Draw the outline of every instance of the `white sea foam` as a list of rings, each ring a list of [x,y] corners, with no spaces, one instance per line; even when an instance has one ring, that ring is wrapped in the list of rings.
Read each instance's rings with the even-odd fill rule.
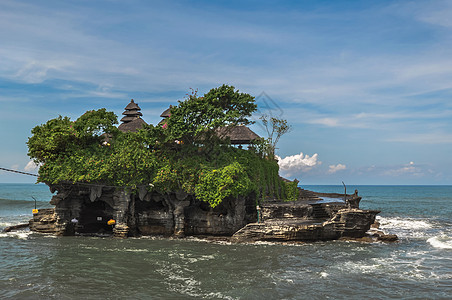
[[[136,252],[134,253],[143,252],[149,252],[149,250],[147,249],[123,249],[119,251],[132,252]]]
[[[5,233],[0,233],[0,238],[14,238],[18,239],[27,240],[29,236],[32,232],[30,231],[13,231]]]
[[[329,276],[329,274],[325,272],[320,272],[319,276],[320,274],[320,277],[325,278]]]
[[[161,263],[159,268],[155,270],[166,278],[166,283],[168,290],[185,295],[197,298],[203,298],[230,299],[234,299],[231,297],[223,294],[219,292],[212,292],[206,291],[201,288],[201,282],[195,279],[191,273],[192,272],[187,272],[187,269],[179,264],[171,264]]]
[[[433,237],[428,239],[427,242],[432,246],[436,248],[443,249],[452,249],[452,237],[442,234],[443,235]]]
[[[346,262],[341,266],[338,268],[345,269],[351,273],[375,273],[381,266],[381,264],[366,264],[362,262],[357,263],[355,262]]]
[[[4,229],[5,228],[13,225],[13,223],[9,222],[0,222],[0,228]]]
[[[380,222],[380,227],[384,229],[384,228],[411,229],[417,230],[420,229],[426,229],[431,228],[433,227],[431,223],[425,220],[416,219],[412,218],[399,218],[397,217],[393,218],[383,217],[377,216],[377,221]]]
[[[203,238],[192,236],[184,238],[184,240],[196,242],[205,243],[215,244],[222,245],[233,245],[233,243],[229,241],[225,240],[217,240],[213,239]]]
[[[424,219],[413,218],[389,217],[381,217],[377,216],[377,220],[380,224],[380,230],[382,230],[386,233],[395,234],[402,238],[418,238],[423,239],[428,237],[435,225],[432,221]]]
[[[380,276],[384,274],[385,277],[408,279],[406,278],[415,279],[424,279],[431,278],[433,275],[421,268],[423,264],[423,259],[413,260],[400,257],[400,253],[394,253],[389,257],[384,257],[374,258],[367,262],[363,261],[357,262],[347,262],[334,266],[337,268],[348,273],[355,274],[375,274],[376,276]]]
[[[41,234],[43,237],[52,239],[56,239],[59,237],[53,234]]]

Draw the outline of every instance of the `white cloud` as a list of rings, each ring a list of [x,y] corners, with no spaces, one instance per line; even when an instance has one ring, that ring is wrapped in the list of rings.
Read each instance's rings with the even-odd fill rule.
[[[383,175],[388,176],[396,177],[401,176],[405,176],[409,175],[410,176],[419,177],[424,175],[423,169],[420,167],[415,165],[415,163],[411,161],[407,164],[405,164],[401,166],[399,166],[383,171]]]
[[[316,152],[313,156],[305,155],[301,151],[300,154],[289,156],[283,158],[276,156],[281,171],[284,176],[291,176],[298,172],[306,172],[310,170],[316,166],[321,164],[321,161],[318,160],[318,155]]]
[[[452,20],[450,16],[452,12],[452,4],[448,1],[439,1],[430,6],[428,3],[421,3],[421,9],[416,10],[415,16],[421,21],[435,25],[442,26],[448,28],[452,28]]]
[[[331,165],[329,166],[329,170],[327,172],[330,174],[332,174],[342,170],[345,170],[346,169],[346,165],[340,164],[336,164],[338,165]]]
[[[339,125],[339,120],[335,118],[322,118],[318,119],[315,119],[309,122],[309,123],[313,124],[317,124],[322,125],[329,127],[338,127]]]
[[[35,171],[38,169],[39,165],[35,164],[35,162],[31,160],[27,164],[24,168],[24,170],[28,172]]]

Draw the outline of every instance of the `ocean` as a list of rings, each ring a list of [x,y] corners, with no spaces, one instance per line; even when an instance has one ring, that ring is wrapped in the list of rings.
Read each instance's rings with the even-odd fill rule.
[[[153,238],[132,238],[121,240],[109,238],[83,237],[58,237],[33,233],[26,230],[0,234],[0,299],[288,299],[452,299],[452,186],[347,186],[348,191],[359,190],[362,208],[382,210],[377,218],[386,233],[399,235],[400,242],[392,244],[336,241],[286,245],[268,243],[234,244],[223,242],[209,242],[195,238],[179,239]],[[0,184],[0,231],[8,226],[29,221],[35,203],[32,197],[37,198],[37,208],[47,208],[52,195],[44,184]],[[343,186],[303,186],[303,188],[320,192],[343,192]]]

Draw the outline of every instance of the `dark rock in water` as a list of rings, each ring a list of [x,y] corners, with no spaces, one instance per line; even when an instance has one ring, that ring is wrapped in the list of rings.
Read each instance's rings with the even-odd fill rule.
[[[279,241],[283,242],[294,241],[310,241],[333,240],[345,237],[356,238],[363,237],[369,229],[379,211],[374,211],[355,209],[340,209],[335,213],[333,218],[320,223],[316,219],[309,216],[302,218],[292,218],[274,219],[266,220],[262,223],[255,223],[249,224],[234,234],[231,241],[239,242],[262,241]]]
[[[398,241],[398,239],[397,235],[391,234],[386,234],[382,231],[378,230],[379,231],[374,231],[373,230],[372,235],[377,241],[386,242],[394,242]]]
[[[282,242],[299,241],[311,241],[345,239],[361,239],[366,238],[366,233],[370,228],[371,224],[375,223],[375,218],[379,211],[369,210],[362,210],[358,208],[361,197],[357,197],[357,191],[352,195],[329,194],[325,193],[321,194],[303,190],[300,193],[301,196],[299,201],[288,203],[274,203],[262,205],[262,223],[255,223],[249,224],[234,234],[232,240],[237,242],[260,241],[278,241]],[[320,203],[318,196],[322,196],[330,198],[338,198],[338,202],[326,203]],[[345,197],[347,201],[341,203],[340,199]]]
[[[5,233],[29,227],[29,223],[24,223],[26,224],[21,224],[9,226],[5,228],[4,228],[2,232],[6,232]]]
[[[377,221],[375,221],[371,226],[371,228],[375,228],[376,229],[380,228],[380,223]]]
[[[394,242],[398,241],[398,239],[397,235],[391,234],[386,234],[388,235],[383,235],[378,237],[377,239],[378,241],[387,242]]]
[[[45,233],[58,234],[60,228],[58,228],[57,219],[55,213],[55,209],[51,208],[49,209],[39,209],[38,213],[34,214],[32,219],[29,222],[29,226],[31,231],[33,231],[41,233]]]
[[[338,240],[345,241],[349,241],[365,243],[371,243],[375,242],[375,239],[368,235],[365,235],[365,236],[358,238],[343,237]]]
[[[376,216],[380,211],[372,210],[350,209],[342,209],[329,221],[334,227],[334,231],[339,232],[341,237],[363,237],[370,228],[371,224],[373,224]]]

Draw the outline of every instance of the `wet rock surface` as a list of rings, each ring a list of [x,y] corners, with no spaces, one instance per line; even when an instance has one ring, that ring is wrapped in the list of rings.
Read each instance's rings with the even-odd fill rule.
[[[374,211],[344,208],[337,211],[332,218],[322,222],[313,215],[302,218],[291,218],[273,219],[265,220],[261,223],[253,223],[247,225],[233,235],[232,241],[239,242],[264,241],[277,241],[281,242],[300,241],[316,241],[333,240],[341,238],[357,238],[364,237],[369,229],[379,211]]]
[[[254,195],[243,197],[225,199],[221,204],[214,208],[181,191],[165,194],[140,190],[134,193],[121,189],[65,185],[52,185],[50,190],[59,192],[51,199],[51,204],[55,205],[55,209],[41,210],[30,222],[30,230],[38,232],[60,235],[112,235],[116,237],[122,237],[148,235],[156,235],[180,237],[195,235],[230,236],[245,225],[256,220],[257,216]],[[114,220],[116,225],[108,225],[108,220]]]
[[[375,217],[380,211],[363,210],[351,207],[350,202],[343,202],[323,203],[316,193],[300,189],[299,201],[290,202],[267,201],[259,206],[259,219],[254,195],[225,199],[221,204],[214,208],[190,195],[179,191],[162,195],[142,189],[134,193],[108,187],[101,188],[67,185],[57,185],[50,188],[58,192],[50,201],[56,208],[40,210],[29,223],[31,231],[61,235],[87,235],[110,236],[121,238],[132,236],[155,235],[177,237],[193,236],[204,237],[229,237],[234,242],[272,241],[283,242],[316,241],[342,239],[364,239],[368,238],[381,241],[395,241],[398,237],[379,233],[369,236],[365,233],[375,224]],[[355,201],[353,206],[359,205],[359,201]],[[113,219],[115,224],[108,224]]]
[[[39,213],[34,214],[32,219],[29,222],[29,226],[30,230],[41,233],[46,233],[57,234],[59,230],[56,220],[55,210],[53,209],[41,209],[37,212]]]

